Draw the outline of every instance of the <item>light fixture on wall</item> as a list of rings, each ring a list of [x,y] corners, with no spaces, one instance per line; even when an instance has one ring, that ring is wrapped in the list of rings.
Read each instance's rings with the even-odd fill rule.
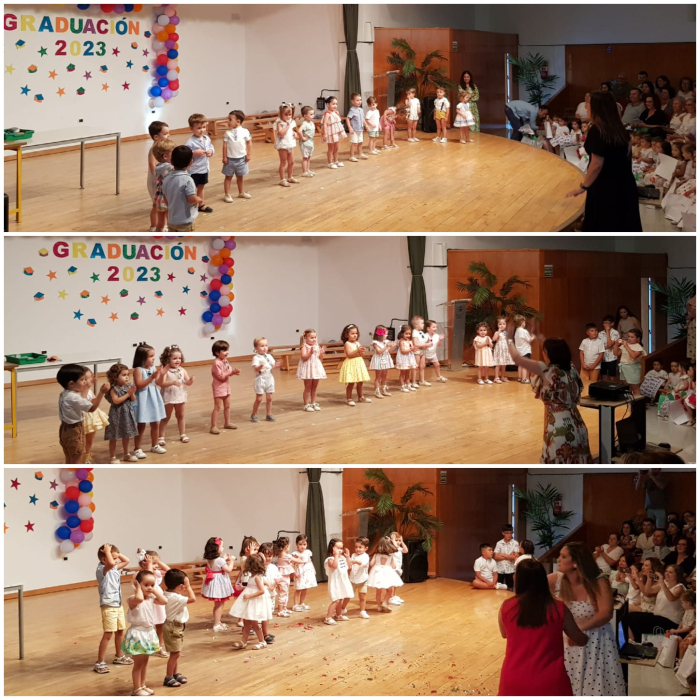
[[[374,28],[372,22],[364,22],[364,41],[370,43],[374,43]]]

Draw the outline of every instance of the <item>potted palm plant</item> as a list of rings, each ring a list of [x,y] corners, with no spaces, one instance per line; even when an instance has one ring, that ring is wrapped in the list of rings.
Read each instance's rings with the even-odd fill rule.
[[[524,86],[528,93],[528,102],[539,107],[546,103],[559,76],[555,74],[542,76],[543,68],[548,65],[548,60],[538,52],[533,56],[529,51],[526,58],[509,57],[509,63],[515,67],[515,79]]]
[[[668,315],[668,325],[674,327],[675,334],[672,339],[676,340],[687,337],[687,311],[686,306],[688,302],[696,293],[696,286],[694,282],[688,280],[684,277],[680,281],[674,278],[666,285],[660,285],[652,282],[652,290],[665,298],[659,305],[659,309]]]
[[[515,494],[518,499],[522,501],[525,508],[524,517],[529,521],[532,531],[538,535],[536,546],[547,551],[564,538],[563,530],[571,529],[565,524],[574,516],[575,512],[558,510],[557,503],[561,503],[562,495],[560,491],[550,483],[544,487],[538,483],[535,489],[523,491],[516,489]]]

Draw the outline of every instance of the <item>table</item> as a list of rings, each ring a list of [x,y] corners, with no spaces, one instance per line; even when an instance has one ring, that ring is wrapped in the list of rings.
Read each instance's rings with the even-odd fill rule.
[[[116,138],[116,195],[120,194],[120,158],[121,132],[113,132],[100,127],[80,126],[53,130],[39,131],[31,138],[24,141],[13,141],[4,143],[4,150],[11,150],[17,153],[17,208],[9,213],[16,213],[16,222],[21,222],[22,209],[21,198],[21,164],[22,152],[40,148],[47,148],[71,144],[80,143],[80,189],[84,189],[84,162],[85,142],[105,140]]]
[[[4,593],[12,592],[16,591],[18,594],[18,612],[19,634],[19,659],[24,660],[24,639],[23,616],[23,585],[15,585],[13,586],[4,586]]]
[[[6,362],[4,364],[4,371],[10,372],[11,376],[11,409],[12,423],[4,425],[4,430],[12,430],[12,438],[17,438],[17,418],[16,414],[17,402],[16,394],[17,384],[16,376],[17,372],[39,371],[70,364],[93,365],[93,374],[97,377],[97,365],[109,363],[110,365],[114,364],[121,363],[121,357],[117,358],[98,359],[77,361],[73,360],[60,361],[49,363],[22,365]]]

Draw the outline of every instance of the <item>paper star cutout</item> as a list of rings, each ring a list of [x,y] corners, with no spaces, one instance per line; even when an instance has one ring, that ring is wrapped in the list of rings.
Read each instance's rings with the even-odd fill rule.
[[[56,272],[52,271],[48,271],[50,272],[46,275],[49,279],[50,280],[56,279]]]
[[[38,498],[34,495],[29,497],[30,503],[31,504],[36,505]]]
[[[182,306],[179,310],[180,315],[182,316],[186,315],[186,308],[185,310]]]
[[[110,316],[110,318],[113,322],[117,320],[118,320],[118,314],[116,313],[112,313]]]
[[[103,303],[106,305],[108,304],[110,300],[108,296],[103,296],[102,299],[101,303]]]
[[[16,488],[14,489],[18,490],[18,487],[22,484],[16,479],[12,479],[11,482],[11,488]]]
[[[38,52],[42,57],[47,55],[47,49],[43,47],[42,46]]]
[[[106,83],[104,84],[102,84],[102,90],[104,91],[108,91],[109,87],[110,86]]]
[[[94,272],[91,276],[93,283],[97,281],[99,281],[99,274],[95,273]]]
[[[76,311],[78,312],[74,312],[74,319],[76,319],[80,320],[80,319],[84,314],[80,312],[80,310]]]
[[[168,281],[174,281],[175,277],[176,276],[172,273],[168,273],[167,277]]]
[[[32,531],[34,531],[34,527],[35,523],[31,523],[29,520],[28,522],[25,526],[26,529],[27,527],[27,532]]]
[[[125,82],[122,86],[124,90],[128,90],[130,85],[129,83]]]
[[[58,292],[59,299],[60,298],[65,300],[67,293],[65,290],[62,290]]]
[[[187,286],[183,287],[183,293],[184,293],[188,294],[190,290],[191,289]]]
[[[113,48],[112,51],[112,52],[114,56],[118,56],[120,52],[121,51],[117,48]]]
[[[27,87],[29,86],[25,86],[21,88],[21,94],[24,95],[28,95],[28,94],[30,91],[31,90]]]
[[[5,534],[8,528],[9,530],[9,528],[5,523],[4,526],[4,532]]]
[[[199,280],[205,283],[207,282],[208,278],[206,275],[201,275]]]
[[[129,60],[126,64],[127,69],[128,68],[132,68],[133,66],[133,62]]]
[[[16,70],[12,64],[10,64],[5,66],[5,72],[11,74],[12,74],[14,70]]]
[[[59,88],[56,94],[59,96],[61,96],[65,95],[65,89],[61,88]]]
[[[143,50],[143,54],[144,56],[148,56],[149,55],[149,51],[147,50]]]
[[[157,311],[157,315],[161,317],[163,316],[164,312],[164,310],[162,309],[158,309]]]
[[[51,481],[50,484],[50,488],[54,490],[56,490],[58,486],[58,482],[54,481]]]
[[[84,78],[87,80],[91,79],[92,78],[91,73],[90,71],[86,71],[84,74]]]
[[[55,79],[57,76],[57,72],[52,70],[52,71],[49,72],[49,77],[53,79]]]
[[[144,297],[139,297],[137,303],[140,303],[138,304],[142,305],[147,302],[146,301]]]

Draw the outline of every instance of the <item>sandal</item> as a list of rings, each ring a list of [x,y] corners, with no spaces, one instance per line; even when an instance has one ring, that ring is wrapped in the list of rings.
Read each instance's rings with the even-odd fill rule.
[[[356,405],[354,401],[352,399],[349,399],[345,401],[348,406],[354,406]]]
[[[174,688],[177,687],[181,687],[182,684],[173,676],[172,676],[164,678],[163,686],[168,687]]]
[[[287,618],[291,616],[291,614],[289,611],[285,610],[284,611],[280,611],[278,614],[278,618],[279,617]]]
[[[158,442],[157,444],[162,447],[164,447],[166,443],[164,437],[159,437]]]
[[[180,683],[182,684],[186,684],[187,682],[187,678],[181,674],[179,673],[175,673],[173,677]]]
[[[145,690],[148,695],[150,696],[155,694],[155,690],[154,690],[151,688],[143,685],[142,690]]]
[[[153,656],[161,658],[169,658],[169,653],[162,648],[159,648],[153,655]]]
[[[261,650],[267,648],[267,643],[263,641],[264,642],[259,642],[252,646],[252,650]]]
[[[186,434],[184,434],[180,436],[180,441],[183,443],[187,443],[191,440],[190,439]]]
[[[337,624],[334,618],[327,618],[324,620],[324,624],[329,625],[335,625]]]
[[[371,403],[372,401],[371,399],[364,396],[362,396],[358,398],[359,402]]]
[[[237,641],[232,644],[233,649],[238,650],[242,650],[246,648],[247,648],[248,642],[239,642]]]
[[[132,697],[133,696],[149,696],[150,694],[144,689],[146,688],[139,688],[131,692]]]
[[[501,379],[499,378],[495,378],[494,381],[494,383],[502,383]]]

